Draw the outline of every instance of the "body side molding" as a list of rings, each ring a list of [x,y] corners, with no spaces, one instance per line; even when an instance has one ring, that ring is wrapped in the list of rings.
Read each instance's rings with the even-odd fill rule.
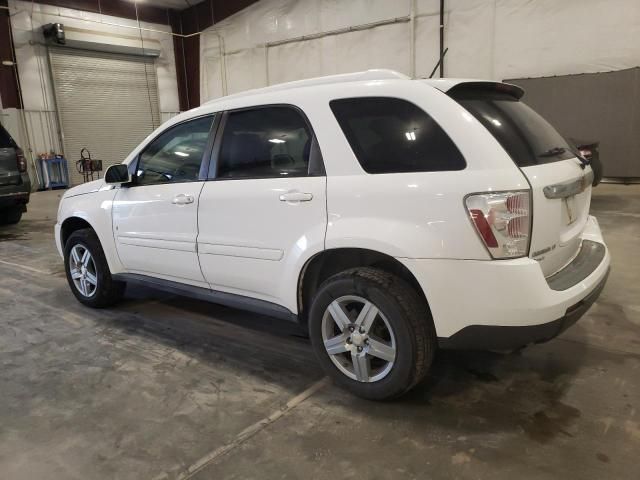
[[[145,275],[128,273],[112,274],[114,280],[130,283],[146,285],[163,291],[175,294],[199,299],[223,305],[273,317],[298,323],[298,316],[285,307],[266,301],[243,296],[180,283]]]

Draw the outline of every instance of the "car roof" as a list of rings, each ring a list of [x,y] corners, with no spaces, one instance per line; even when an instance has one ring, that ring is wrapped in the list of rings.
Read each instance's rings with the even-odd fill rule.
[[[397,71],[386,69],[372,69],[365,71],[317,77],[272,85],[267,87],[253,89],[217,98],[209,101],[194,109],[184,112],[168,121],[165,126],[169,126],[194,117],[214,112],[248,107],[252,105],[252,99],[255,98],[255,104],[282,103],[283,99],[288,98],[288,93],[297,92],[301,93],[306,89],[312,89],[317,92],[318,87],[330,95],[335,93],[336,97],[340,95],[344,85],[348,83],[353,84],[360,82],[366,87],[367,83],[373,82],[388,83],[419,82],[444,92],[448,91],[456,86],[464,83],[478,85],[496,85],[502,83],[497,81],[460,78],[430,79],[413,79]]]
[[[271,86],[248,90],[207,101],[204,105],[211,105],[222,101],[226,101],[269,93],[285,91],[300,88],[324,85],[334,85],[338,86],[345,83],[369,81],[398,80],[413,81],[410,77],[394,70],[386,69],[371,69],[365,71],[316,77],[277,84]],[[486,80],[446,78],[447,79],[416,79],[444,92],[461,83],[472,82],[490,82]]]

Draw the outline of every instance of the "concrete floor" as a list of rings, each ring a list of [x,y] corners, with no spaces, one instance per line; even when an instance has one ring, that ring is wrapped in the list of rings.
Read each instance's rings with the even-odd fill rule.
[[[222,307],[132,287],[125,302],[116,309],[100,311],[85,309],[70,294],[53,242],[52,230],[60,191],[33,194],[29,212],[19,225],[0,229],[0,478],[22,479],[309,478],[474,478],[507,479],[518,478],[640,479],[640,254],[640,187],[602,185],[595,190],[592,209],[598,216],[613,257],[612,274],[600,300],[577,325],[552,342],[510,355],[483,353],[440,353],[430,380],[403,399],[390,403],[373,403],[354,398],[324,380],[308,343],[291,324]]]

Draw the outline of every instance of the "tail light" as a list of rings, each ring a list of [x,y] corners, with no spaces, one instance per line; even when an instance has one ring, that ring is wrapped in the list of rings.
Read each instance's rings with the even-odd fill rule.
[[[24,174],[27,170],[27,163],[22,149],[16,147],[17,167],[19,172]]]
[[[502,259],[526,256],[529,250],[531,223],[531,197],[528,191],[475,194],[466,197],[465,203],[471,219],[480,237],[491,255],[495,259]]]
[[[579,150],[580,155],[587,159],[589,159],[592,157],[593,153],[591,149],[585,147],[581,147]]]

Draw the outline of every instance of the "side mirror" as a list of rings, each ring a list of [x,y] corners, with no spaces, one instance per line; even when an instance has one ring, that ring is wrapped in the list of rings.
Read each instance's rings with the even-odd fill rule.
[[[128,166],[124,164],[117,164],[111,166],[107,168],[104,178],[106,183],[110,185],[120,185],[130,183],[132,179],[129,173]]]

